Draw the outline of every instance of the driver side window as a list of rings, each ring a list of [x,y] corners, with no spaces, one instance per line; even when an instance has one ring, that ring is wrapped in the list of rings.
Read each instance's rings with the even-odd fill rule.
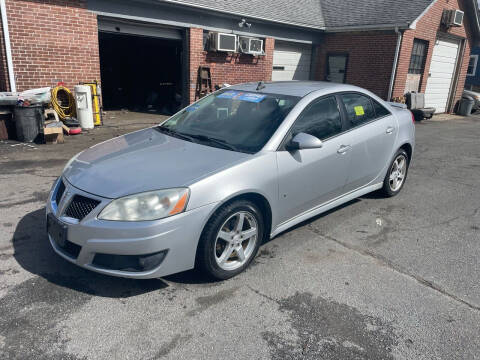
[[[342,124],[340,111],[335,97],[331,96],[320,100],[316,100],[309,105],[296,121],[293,126],[291,132],[293,136],[301,132],[315,136],[322,141],[338,134],[342,131]]]

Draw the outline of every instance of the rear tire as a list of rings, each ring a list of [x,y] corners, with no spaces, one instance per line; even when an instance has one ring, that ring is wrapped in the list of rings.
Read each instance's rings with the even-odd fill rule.
[[[236,200],[222,207],[214,213],[203,230],[197,251],[196,266],[210,277],[217,280],[224,280],[237,275],[246,269],[254,258],[257,253],[264,236],[264,219],[262,214],[258,207],[252,202],[245,200]]]
[[[384,181],[381,191],[386,197],[391,197],[395,196],[400,192],[404,185],[406,180],[409,166],[409,159],[408,155],[405,150],[399,149],[395,155],[393,160],[389,167],[386,175]]]

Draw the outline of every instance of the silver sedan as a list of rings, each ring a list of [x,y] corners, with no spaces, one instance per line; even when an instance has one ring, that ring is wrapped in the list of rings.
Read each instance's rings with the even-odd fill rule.
[[[355,86],[318,82],[275,82],[241,84],[217,91],[182,110],[158,126],[131,133],[94,146],[75,156],[66,166],[61,177],[54,183],[47,204],[47,227],[49,242],[58,254],[74,264],[104,274],[134,278],[156,278],[198,267],[215,279],[229,278],[244,270],[254,258],[262,242],[312,217],[372,191],[380,191],[386,196],[396,196],[404,186],[414,147],[414,126],[411,113],[401,105],[384,102],[374,94]]]

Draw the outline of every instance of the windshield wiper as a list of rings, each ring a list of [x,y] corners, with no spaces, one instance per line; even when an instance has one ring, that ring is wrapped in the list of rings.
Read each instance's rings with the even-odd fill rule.
[[[160,126],[155,127],[156,130],[181,139],[185,140],[192,141],[192,139],[191,137],[181,133],[177,132],[166,127]]]
[[[201,141],[202,142],[212,143],[229,150],[238,151],[238,149],[234,146],[221,139],[218,139],[204,135],[192,134],[182,134],[182,136],[188,137],[192,139]]]
[[[155,129],[159,131],[181,139],[193,142],[199,141],[214,144],[225,149],[236,151],[240,151],[236,147],[230,144],[223,140],[210,137],[209,136],[193,134],[189,134],[178,132],[162,126],[157,126]]]

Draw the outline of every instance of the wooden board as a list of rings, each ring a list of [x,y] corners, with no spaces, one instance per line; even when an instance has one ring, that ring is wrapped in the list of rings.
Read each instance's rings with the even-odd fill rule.
[[[0,119],[0,140],[8,140],[8,133],[5,121],[6,120]]]
[[[55,144],[59,143],[62,144],[64,143],[63,128],[61,127],[54,127],[48,128],[48,127],[43,129],[43,131],[45,139],[46,144]]]

